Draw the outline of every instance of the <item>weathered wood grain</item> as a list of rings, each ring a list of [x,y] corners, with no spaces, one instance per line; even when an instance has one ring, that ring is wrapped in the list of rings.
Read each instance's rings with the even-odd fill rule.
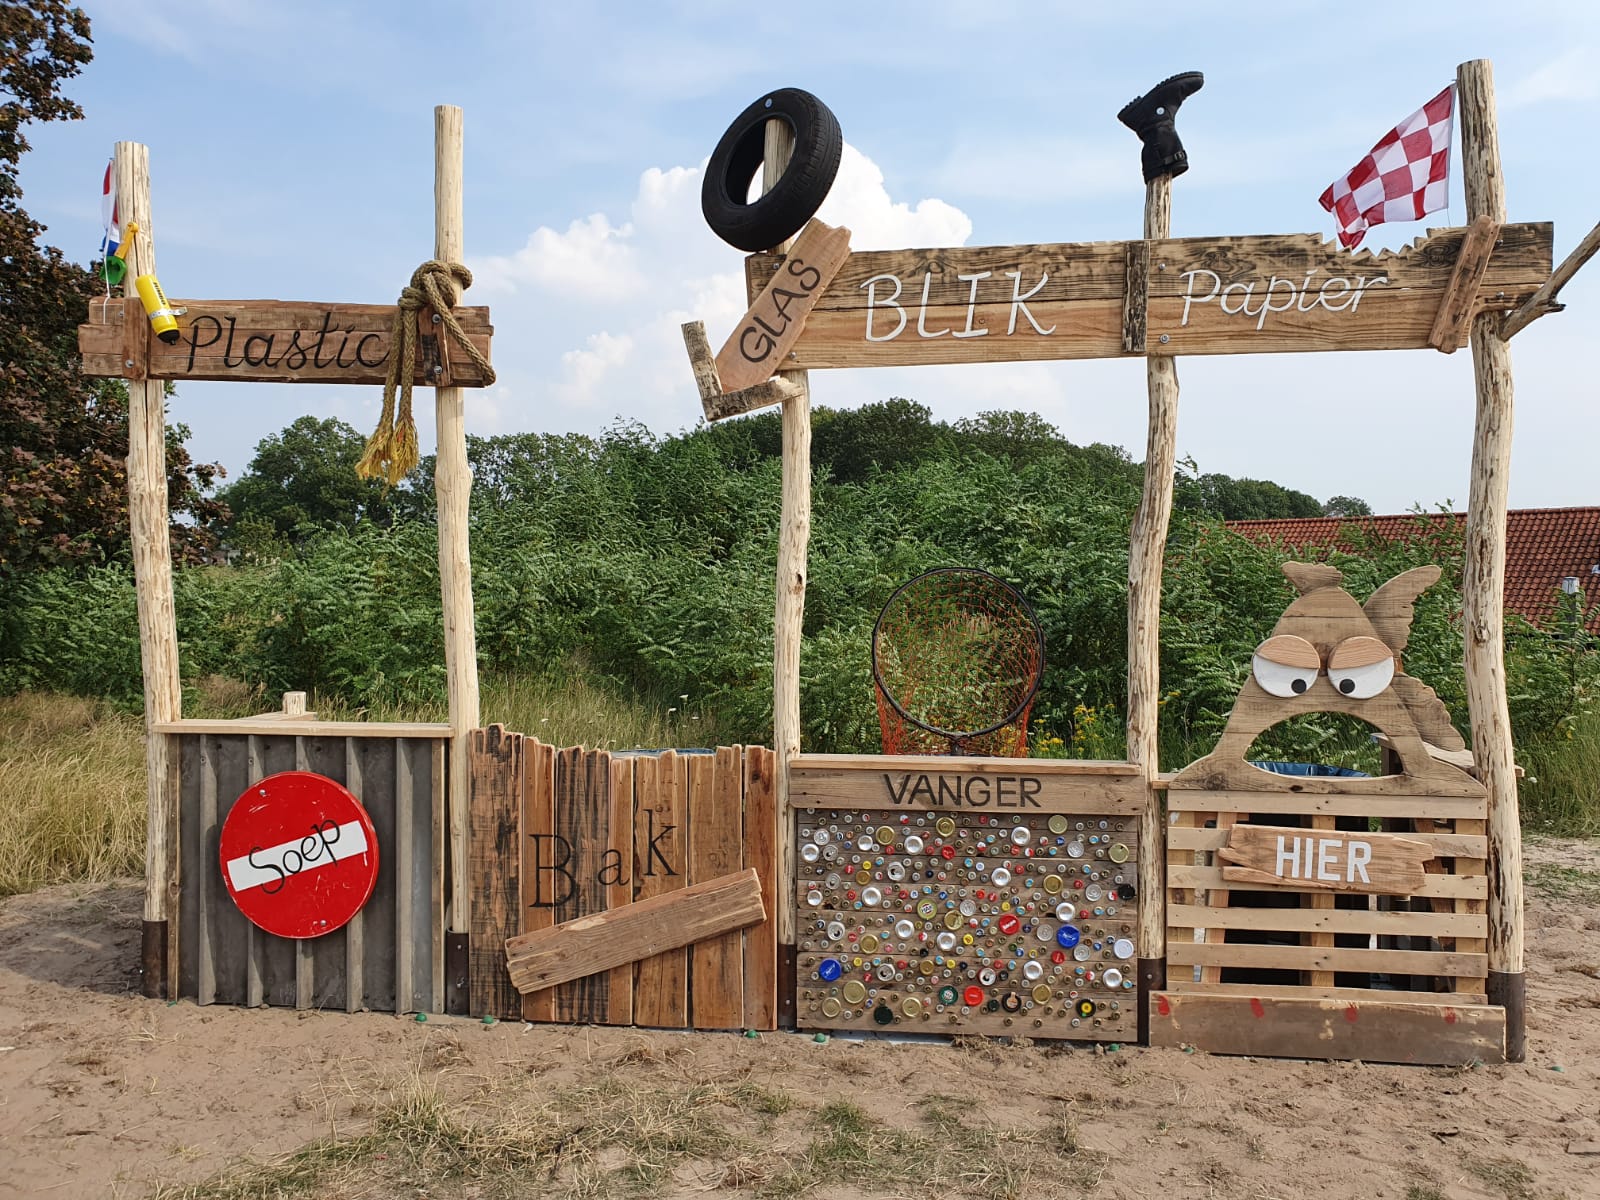
[[[78,328],[85,375],[121,377],[141,368],[150,380],[225,380],[382,386],[387,376],[395,306],[272,300],[188,300],[172,301],[188,311],[179,318],[180,339],[171,345],[154,338],[141,312],[135,308],[136,328],[127,328],[127,307],[91,305],[89,321]],[[449,376],[433,376],[419,350],[413,374],[414,385],[486,386],[482,372],[459,350],[452,358]],[[462,306],[453,310],[473,345],[488,359],[493,332],[487,307]],[[130,355],[129,338],[142,345],[142,354]],[[131,356],[139,363],[134,369],[124,365]]]
[[[766,747],[746,746],[742,755],[743,791],[744,866],[756,871],[766,895],[781,897],[778,861],[778,813],[776,805],[776,755]],[[744,933],[744,1024],[747,1029],[772,1030],[778,1027],[779,1008],[777,955],[778,951],[778,910],[788,906],[779,900],[768,905],[769,913],[764,921]]]
[[[813,218],[795,239],[785,254],[781,268],[773,274],[714,360],[723,390],[736,391],[751,387],[771,377],[786,361],[788,352],[804,328],[807,317],[849,254],[849,229],[825,224]]]
[[[801,755],[791,763],[789,793],[792,808],[897,809],[908,811],[950,808],[1006,813],[1051,812],[1139,815],[1147,802],[1148,789],[1131,764],[1033,759],[982,759],[965,757]]]
[[[713,755],[688,755],[689,884],[693,886],[740,871],[743,845],[740,756],[735,748],[722,747]],[[744,1007],[741,934],[735,931],[696,941],[690,952],[690,1022],[695,1029],[731,1029],[742,1025]]]
[[[1472,223],[1462,243],[1457,262],[1441,299],[1428,340],[1430,346],[1445,353],[1452,353],[1463,343],[1469,319],[1474,311],[1479,290],[1494,250],[1499,231],[1499,224],[1488,216],[1481,216]]]
[[[553,909],[546,903],[544,863],[535,856],[549,853],[555,833],[555,748],[530,738],[527,747],[519,842],[520,868],[520,932],[532,932],[548,928],[554,923]],[[547,990],[521,997],[521,1015],[526,1021],[547,1022],[555,1019],[555,992]]]
[[[523,736],[496,725],[472,733],[469,740],[470,873],[474,901],[471,914],[470,999],[472,1014],[507,1018],[519,1015],[523,1003],[510,984],[499,947],[519,929],[518,833],[520,800],[523,789]]]
[[[1210,1053],[1440,1065],[1505,1062],[1505,1013],[1501,1008],[1464,1004],[1423,1004],[1197,993],[1170,991],[1151,996],[1150,1039],[1155,1046],[1192,1046]]]
[[[849,256],[791,348],[793,366],[811,368],[1116,357],[1130,353],[1139,306],[1128,298],[1130,242],[859,252]],[[1153,355],[1424,348],[1459,257],[1466,229],[1437,230],[1400,252],[1347,252],[1310,234],[1185,239],[1149,238],[1144,351]],[[1483,276],[1469,292],[1471,311],[1508,310],[1532,295],[1549,277],[1553,228],[1547,224],[1504,225]],[[781,260],[757,255],[746,263],[751,288],[765,287]]]
[[[1423,863],[1434,857],[1431,845],[1392,834],[1335,832],[1332,816],[1317,816],[1312,829],[1236,823],[1229,831],[1227,843],[1215,852],[1225,882],[1279,885],[1301,889],[1399,895],[1411,895],[1424,879]],[[1292,862],[1284,862],[1283,854],[1291,854]]]
[[[675,751],[668,750],[654,756],[641,756],[636,763],[634,864],[635,902],[682,890],[686,884],[687,813],[686,764]],[[635,962],[634,1020],[637,1025],[680,1029],[688,1024],[688,963],[686,950],[674,947]]]
[[[542,931],[521,935],[504,941],[504,965],[516,987],[526,993],[570,983],[652,955],[660,957],[694,943],[760,922],[765,917],[759,881],[754,870],[741,871],[648,898],[623,907],[565,922]]]

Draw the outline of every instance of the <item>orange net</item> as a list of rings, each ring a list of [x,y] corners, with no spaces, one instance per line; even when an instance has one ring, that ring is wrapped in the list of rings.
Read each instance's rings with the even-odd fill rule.
[[[877,620],[872,639],[873,671],[884,753],[1024,757],[1027,751],[1027,724],[1044,666],[1044,635],[1030,607],[1015,589],[990,573],[972,568],[940,568],[915,577],[894,592]]]

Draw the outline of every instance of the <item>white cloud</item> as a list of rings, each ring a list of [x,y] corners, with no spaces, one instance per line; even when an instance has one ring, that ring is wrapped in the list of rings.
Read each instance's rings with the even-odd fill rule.
[[[629,223],[614,228],[604,214],[597,213],[571,222],[564,234],[543,226],[531,233],[524,247],[511,255],[476,260],[473,285],[488,293],[511,293],[524,283],[549,290],[562,290],[581,300],[617,300],[641,283],[633,262],[632,240],[635,230]]]
[[[519,251],[473,259],[474,293],[492,302],[497,333],[494,354],[508,413],[521,409],[524,423],[539,428],[590,428],[597,414],[635,418],[662,432],[692,424],[701,412],[682,341],[681,324],[700,319],[716,348],[747,307],[741,255],[719,241],[705,225],[699,206],[702,166],[654,168],[642,172],[625,221],[600,212],[572,219],[564,232],[547,227],[536,228]],[[825,221],[849,226],[855,249],[960,245],[972,234],[972,221],[963,211],[935,197],[911,201],[891,197],[879,166],[847,144],[835,184],[818,215]]]

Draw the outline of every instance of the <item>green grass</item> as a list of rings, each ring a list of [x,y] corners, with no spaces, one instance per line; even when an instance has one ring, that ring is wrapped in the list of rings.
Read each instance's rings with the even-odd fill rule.
[[[1518,788],[1524,827],[1528,830],[1564,836],[1589,837],[1600,836],[1600,713],[1589,713],[1567,724],[1560,732],[1541,739],[1527,741],[1517,747],[1516,758],[1526,773]]]

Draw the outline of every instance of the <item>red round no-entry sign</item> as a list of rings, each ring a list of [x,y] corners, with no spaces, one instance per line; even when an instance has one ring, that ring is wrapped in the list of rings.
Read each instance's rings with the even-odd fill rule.
[[[219,835],[219,860],[226,888],[241,912],[258,927],[277,936],[300,939],[318,937],[344,926],[366,902],[375,887],[379,859],[375,828],[363,807],[349,791],[332,779],[311,772],[293,771],[271,775],[250,786],[229,811]]]

